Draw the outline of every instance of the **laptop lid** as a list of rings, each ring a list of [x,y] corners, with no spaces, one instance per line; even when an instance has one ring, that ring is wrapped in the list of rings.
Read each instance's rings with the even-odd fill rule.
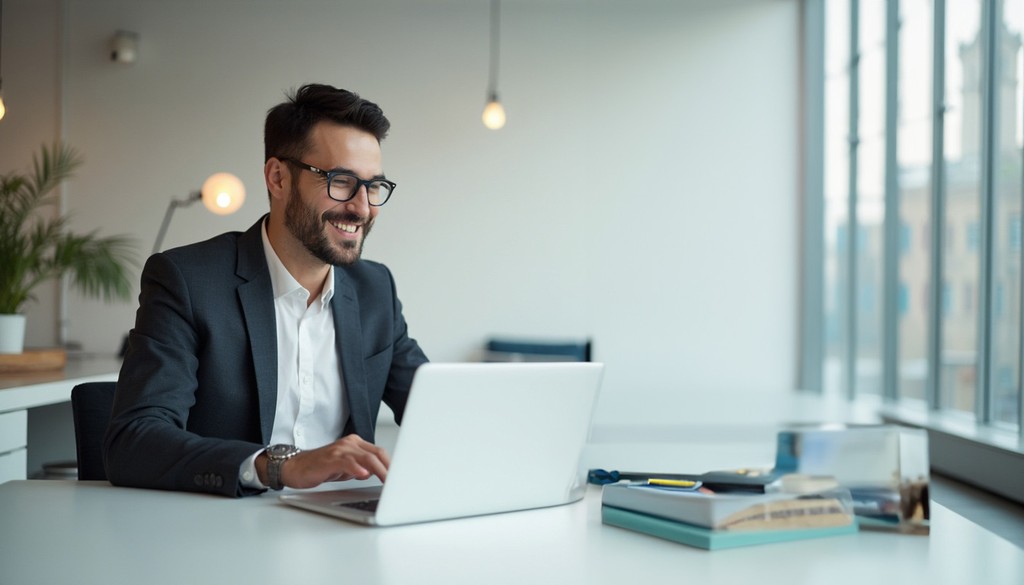
[[[356,510],[338,503],[369,497],[364,489],[284,495],[281,499],[290,504],[348,519],[384,526],[553,506],[576,501],[584,495],[586,476],[580,458],[587,439],[603,371],[603,364],[574,362],[494,363],[425,364],[417,370],[389,470],[374,513]]]

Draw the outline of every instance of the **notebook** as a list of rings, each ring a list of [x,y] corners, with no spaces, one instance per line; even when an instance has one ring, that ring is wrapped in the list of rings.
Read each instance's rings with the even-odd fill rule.
[[[279,499],[290,505],[367,525],[388,526],[555,506],[581,500],[586,486],[586,472],[581,461],[603,372],[603,364],[586,362],[498,363],[423,364],[416,372],[385,484],[377,487],[282,494]]]

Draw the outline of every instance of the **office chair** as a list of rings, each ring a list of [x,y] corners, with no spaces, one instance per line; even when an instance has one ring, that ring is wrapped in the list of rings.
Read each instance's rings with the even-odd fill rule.
[[[116,382],[91,382],[76,385],[71,391],[71,400],[75,432],[79,480],[107,480],[103,459],[103,439],[111,416]]]
[[[591,350],[592,342],[588,339],[580,341],[557,342],[540,340],[528,340],[497,338],[490,338],[486,344],[485,361],[574,361],[587,362],[591,361]]]

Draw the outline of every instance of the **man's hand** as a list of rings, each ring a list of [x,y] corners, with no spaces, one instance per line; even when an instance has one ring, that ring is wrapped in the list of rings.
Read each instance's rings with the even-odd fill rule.
[[[313,450],[303,451],[284,462],[281,469],[281,477],[283,485],[293,488],[313,488],[325,482],[355,479],[366,479],[376,475],[382,482],[386,480],[387,470],[390,464],[390,457],[384,449],[366,441],[357,435],[351,434],[325,446]],[[267,483],[267,456],[262,452],[256,459],[256,468],[261,482]]]

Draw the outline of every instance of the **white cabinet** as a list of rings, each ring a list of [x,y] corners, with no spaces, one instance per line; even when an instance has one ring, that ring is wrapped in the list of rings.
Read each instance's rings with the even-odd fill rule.
[[[58,371],[0,375],[0,483],[17,479],[27,479],[28,451],[34,447],[28,443],[29,409],[69,402],[72,388],[81,382],[116,381],[121,360],[110,356],[94,357],[70,357],[64,369]],[[73,429],[52,429],[52,424],[74,425],[69,419],[56,423],[46,421],[39,423],[34,419],[33,428],[34,436],[47,436],[58,435],[62,432],[73,434]],[[45,446],[36,445],[34,452],[46,451]]]
[[[26,479],[27,473],[27,448],[22,448],[4,454],[0,454],[0,484],[11,480]]]
[[[27,410],[21,410],[0,414],[0,483],[18,479],[26,479],[27,447]]]

